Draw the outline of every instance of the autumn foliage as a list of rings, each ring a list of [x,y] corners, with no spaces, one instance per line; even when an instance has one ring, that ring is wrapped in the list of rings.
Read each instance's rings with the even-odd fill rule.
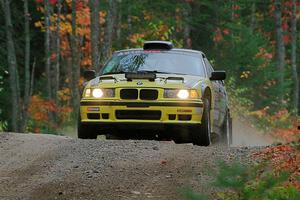
[[[286,187],[290,185],[290,184],[294,186],[299,190],[300,190],[300,153],[299,144],[295,145],[281,145],[273,147],[269,147],[264,150],[260,152],[255,154],[254,157],[256,159],[262,159],[263,161],[267,161],[267,167],[265,167],[266,170],[270,170],[273,173],[277,174],[283,172],[288,172],[289,174],[289,179],[285,182],[282,185]]]
[[[40,133],[45,131],[52,132],[49,129],[57,130],[70,116],[71,111],[72,113],[72,108],[69,106],[59,106],[52,100],[46,100],[42,97],[38,95],[33,95],[30,100],[30,104],[28,110],[29,115],[30,113],[30,120],[31,118],[28,128],[30,132]],[[56,123],[51,123],[50,117],[54,114],[57,114],[58,118],[59,119],[54,122]],[[60,97],[63,101],[68,99],[67,95],[64,95],[62,90],[61,94],[62,93]]]

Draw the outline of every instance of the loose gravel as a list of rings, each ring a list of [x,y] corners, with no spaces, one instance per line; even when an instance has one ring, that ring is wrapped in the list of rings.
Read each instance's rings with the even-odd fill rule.
[[[240,147],[230,148],[218,145],[207,147],[194,146],[190,144],[175,144],[170,141],[119,140],[83,140],[60,136],[28,134],[4,133],[0,135],[0,199],[31,199],[35,200],[46,199],[101,199],[105,200],[114,199],[156,199],[169,200],[184,199],[179,189],[188,187],[207,196],[208,199],[217,199],[217,192],[221,191],[211,185],[212,179],[210,175],[217,170],[217,162],[221,160],[228,162],[236,160],[246,164],[252,164],[251,154],[261,148],[255,147]]]

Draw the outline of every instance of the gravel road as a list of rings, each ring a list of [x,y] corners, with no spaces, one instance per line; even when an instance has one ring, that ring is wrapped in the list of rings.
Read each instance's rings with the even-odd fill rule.
[[[214,145],[207,147],[194,146],[190,144],[175,144],[169,141],[145,141],[125,140],[121,141],[107,140],[81,140],[68,137],[39,134],[29,134],[1,133],[0,138],[0,199],[101,199],[106,200],[113,199],[158,199],[167,200],[185,199],[178,190],[184,187],[189,187],[204,194],[210,199],[216,199],[217,189],[212,187],[210,173],[217,168],[217,160],[231,161],[237,159],[245,163],[251,163],[251,153],[259,148],[235,147],[228,148],[224,146]]]

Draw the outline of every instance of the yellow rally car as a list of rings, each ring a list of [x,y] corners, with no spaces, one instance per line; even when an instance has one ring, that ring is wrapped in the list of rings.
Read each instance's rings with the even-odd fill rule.
[[[78,137],[84,139],[94,139],[100,134],[104,134],[108,138],[132,138],[136,137],[145,139],[154,137],[158,139],[163,138],[173,139],[176,143],[191,142],[197,145],[208,146],[211,142],[211,134],[215,133],[228,144],[231,142],[231,123],[227,95],[223,81],[226,76],[225,71],[214,71],[206,56],[200,51],[173,48],[172,42],[158,41],[150,41],[144,43],[143,49],[132,49],[117,51],[101,70],[98,77],[93,70],[85,72],[84,76],[88,80],[82,92],[82,98],[80,102],[80,114],[78,124]]]

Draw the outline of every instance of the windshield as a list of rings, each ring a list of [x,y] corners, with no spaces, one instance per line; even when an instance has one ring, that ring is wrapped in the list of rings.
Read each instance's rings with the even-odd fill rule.
[[[133,72],[144,71],[148,72],[165,73],[184,74],[189,75],[204,76],[204,68],[199,55],[192,53],[179,52],[163,51],[136,51],[132,52],[128,51],[129,52],[121,52],[113,56],[108,62],[103,69],[102,74]]]

